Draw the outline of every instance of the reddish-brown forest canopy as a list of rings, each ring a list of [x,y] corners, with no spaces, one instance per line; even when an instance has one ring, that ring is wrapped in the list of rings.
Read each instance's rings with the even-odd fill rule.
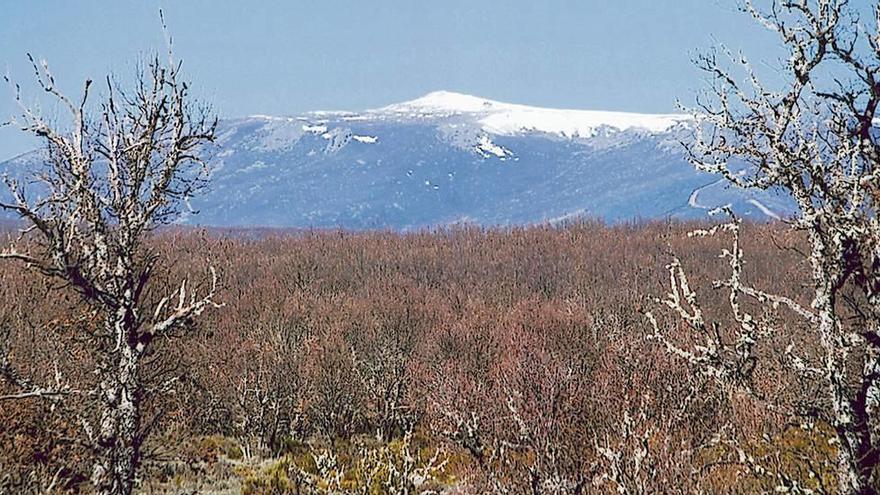
[[[756,439],[769,437],[777,449],[775,461],[808,478],[807,462],[822,464],[831,456],[819,433],[798,436],[755,405],[721,397],[658,344],[647,339],[648,327],[640,311],[652,296],[665,294],[663,271],[673,251],[693,274],[694,285],[723,318],[724,294],[711,292],[711,274],[718,271],[724,239],[689,240],[685,232],[695,226],[670,223],[613,226],[587,222],[563,226],[489,230],[466,227],[422,233],[271,232],[247,233],[169,230],[152,238],[169,262],[155,290],[160,294],[183,275],[204,273],[208,264],[221,267],[223,309],[207,314],[194,331],[168,336],[151,358],[163,361],[149,381],[145,423],[153,426],[156,436],[143,468],[146,478],[168,476],[151,468],[181,451],[171,448],[207,438],[226,437],[244,456],[283,456],[314,442],[353,442],[366,437],[389,443],[412,429],[424,445],[442,448],[454,462],[446,468],[455,483],[475,487],[496,483],[526,487],[538,476],[563,478],[603,492],[611,489],[606,447],[635,454],[646,437],[651,465],[644,487],[680,486],[708,490],[722,486],[760,486],[761,480],[739,475],[732,454],[709,440],[730,421]],[[65,327],[90,324],[89,315],[79,311],[77,302],[39,278],[6,263],[0,267],[0,318],[13,339],[12,356],[33,376],[62,378],[71,390],[87,390],[89,361]],[[77,425],[65,424],[64,405],[36,401],[0,403],[0,463],[9,484],[42,474],[59,475],[70,488],[86,478],[86,454],[76,445]],[[791,232],[772,225],[746,225],[747,280],[778,292],[796,294],[808,273],[793,260],[798,241]],[[766,377],[767,387],[779,394],[808,394],[781,371]],[[498,445],[521,452],[499,465]],[[792,326],[779,344],[800,332]],[[49,328],[48,338],[34,329]]]

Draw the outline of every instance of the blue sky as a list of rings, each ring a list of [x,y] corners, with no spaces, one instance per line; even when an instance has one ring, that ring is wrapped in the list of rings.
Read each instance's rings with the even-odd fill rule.
[[[509,102],[558,107],[647,112],[674,112],[676,98],[691,102],[702,77],[690,62],[694,54],[719,42],[744,50],[757,60],[775,61],[775,38],[735,11],[735,0],[447,0],[432,2],[417,0],[264,0],[258,1],[38,0],[5,3],[0,21],[0,65],[35,96],[26,52],[48,60],[61,87],[75,93],[86,76],[99,80],[109,71],[128,77],[139,54],[163,48],[157,10],[164,7],[177,52],[201,95],[214,103],[221,116],[260,114],[282,115],[321,109],[359,110],[411,99],[434,90],[451,90]],[[0,130],[0,160],[26,150],[32,143],[8,127]],[[9,90],[0,87],[0,121],[14,111]]]

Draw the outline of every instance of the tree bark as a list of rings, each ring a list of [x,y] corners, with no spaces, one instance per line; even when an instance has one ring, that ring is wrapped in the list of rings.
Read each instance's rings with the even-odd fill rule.
[[[139,357],[136,349],[127,342],[121,342],[117,355],[110,357],[110,366],[105,368],[100,385],[100,396],[101,416],[96,446],[98,450],[92,473],[92,482],[98,494],[105,495],[130,495],[134,485],[136,468],[140,457],[140,444],[139,437],[142,391],[139,376]]]

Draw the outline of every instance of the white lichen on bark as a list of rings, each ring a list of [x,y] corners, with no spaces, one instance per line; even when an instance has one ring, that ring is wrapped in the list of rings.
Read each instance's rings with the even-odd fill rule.
[[[724,384],[766,401],[750,383],[758,358],[754,348],[774,332],[772,326],[743,310],[742,298],[773,310],[784,308],[802,320],[818,343],[819,355],[808,355],[802,344],[794,342],[783,351],[790,369],[804,380],[820,380],[823,397],[816,397],[808,418],[827,422],[835,432],[838,455],[836,473],[839,493],[875,493],[876,471],[880,456],[876,409],[880,346],[880,225],[877,218],[880,183],[877,176],[880,154],[874,121],[880,97],[880,29],[865,29],[852,5],[843,0],[789,0],[772,2],[765,10],[747,0],[743,9],[779,37],[789,54],[779,70],[784,82],[776,88],[764,84],[745,56],[723,49],[701,57],[698,62],[712,80],[711,88],[694,110],[696,139],[688,147],[690,161],[699,169],[719,174],[738,187],[777,190],[792,196],[798,213],[787,221],[792,228],[805,234],[810,249],[803,257],[810,269],[812,292],[802,297],[787,297],[767,293],[743,283],[743,259],[739,241],[739,222],[735,220],[697,235],[714,235],[721,229],[733,233],[733,246],[722,255],[730,261],[731,277],[717,282],[714,287],[729,291],[729,308],[737,327],[722,332],[717,322],[707,322],[678,259],[670,263],[670,294],[656,302],[669,309],[705,340],[705,344],[689,346],[675,343],[653,313],[647,312],[653,338],[663,343],[668,350]],[[855,291],[861,300],[842,300],[844,288]],[[842,315],[855,313],[854,320],[845,321]],[[795,301],[810,299],[809,308]]]
[[[67,111],[71,124],[69,130],[52,124],[34,108],[25,104],[18,86],[10,82],[21,113],[10,123],[40,139],[46,145],[44,167],[27,181],[5,176],[10,194],[0,202],[0,208],[16,213],[28,225],[19,238],[0,252],[0,259],[17,261],[77,292],[91,313],[99,316],[101,323],[97,330],[82,329],[80,338],[87,342],[97,363],[97,384],[93,390],[75,391],[60,381],[46,385],[20,376],[9,361],[3,338],[0,342],[0,375],[21,392],[0,399],[41,397],[54,400],[77,399],[98,416],[95,424],[88,417],[74,418],[81,425],[95,457],[91,480],[98,493],[128,494],[132,490],[142,442],[150,427],[142,424],[142,407],[145,396],[144,361],[153,339],[187,327],[208,308],[220,306],[215,300],[217,273],[211,267],[208,288],[198,295],[184,280],[178,289],[153,306],[143,297],[160,258],[148,246],[148,235],[155,227],[174,220],[181,201],[198,191],[206,179],[206,169],[200,155],[205,145],[213,141],[216,123],[208,108],[194,105],[186,82],[181,79],[181,65],[171,57],[170,43],[167,62],[156,56],[146,61],[130,91],[108,76],[98,111],[89,113],[91,81],[86,81],[80,100],[73,101],[58,89],[47,63],[31,58],[39,87]],[[24,186],[36,183],[40,194],[31,198]]]

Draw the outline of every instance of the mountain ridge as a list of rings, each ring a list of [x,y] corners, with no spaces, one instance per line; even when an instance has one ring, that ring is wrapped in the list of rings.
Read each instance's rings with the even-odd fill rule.
[[[648,114],[578,110],[550,109],[505,103],[453,92],[434,92],[414,100],[359,112],[313,112],[285,117],[262,115],[222,120],[209,164],[212,176],[208,192],[191,200],[179,223],[212,226],[384,228],[409,230],[468,222],[486,226],[549,223],[582,215],[612,222],[662,218],[701,218],[711,208],[729,203],[744,216],[770,219],[786,215],[790,205],[772,193],[729,189],[716,177],[696,170],[684,159],[680,142],[689,133],[690,117],[679,114]],[[32,155],[0,163],[0,168],[19,176],[37,159]]]

